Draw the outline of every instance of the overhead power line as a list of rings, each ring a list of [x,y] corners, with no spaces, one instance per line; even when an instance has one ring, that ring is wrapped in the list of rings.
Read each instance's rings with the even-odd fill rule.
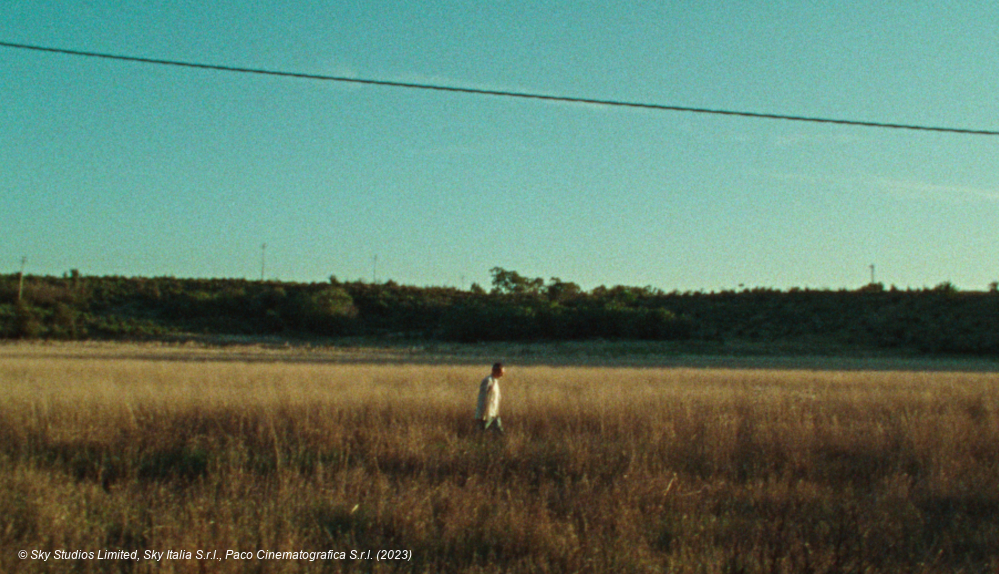
[[[999,130],[976,129],[816,117],[705,108],[567,96],[430,84],[292,72],[131,56],[21,44],[0,41],[0,47],[128,62],[189,68],[205,70],[250,74],[378,86],[512,98],[652,110],[778,120],[876,128],[939,132],[972,135],[999,136]]]

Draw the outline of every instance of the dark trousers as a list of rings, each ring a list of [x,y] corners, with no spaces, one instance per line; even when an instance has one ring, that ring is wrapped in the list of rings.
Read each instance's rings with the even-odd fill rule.
[[[477,420],[476,422],[477,428],[483,431],[491,429],[495,432],[502,434],[504,431],[501,419],[497,416],[484,420]]]

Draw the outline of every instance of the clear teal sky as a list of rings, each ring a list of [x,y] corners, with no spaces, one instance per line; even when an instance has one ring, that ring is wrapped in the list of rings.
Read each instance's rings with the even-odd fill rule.
[[[879,281],[905,289],[951,281],[961,289],[983,289],[999,276],[999,138],[891,130],[539,102],[162,67],[0,48],[0,272],[16,272],[24,255],[31,273],[60,275],[74,268],[88,275],[260,278],[262,243],[266,243],[266,277],[302,281],[377,279],[417,285],[488,285],[493,266],[595,286],[622,284],[684,290],[765,287],[855,288],[869,282],[872,263]],[[745,111],[999,130],[999,9],[987,1],[641,2],[327,2],[75,1],[11,0],[0,3],[0,41],[147,57],[286,71]]]

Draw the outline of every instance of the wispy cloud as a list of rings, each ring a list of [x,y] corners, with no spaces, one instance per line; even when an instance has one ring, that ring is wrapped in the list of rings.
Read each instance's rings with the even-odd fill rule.
[[[820,187],[828,187],[863,189],[884,193],[906,200],[933,201],[949,203],[994,202],[999,201],[999,188],[961,185],[939,184],[919,180],[878,176],[856,176],[814,175],[798,173],[770,173],[770,177],[781,182]]]
[[[913,199],[942,201],[950,203],[962,203],[982,201],[994,202],[999,200],[999,189],[970,186],[933,184],[921,181],[882,177],[873,177],[868,180],[870,186],[900,197]]]
[[[772,137],[771,142],[775,147],[782,149],[787,149],[798,148],[803,146],[820,144],[823,145],[841,146],[852,145],[861,139],[860,137],[852,134],[832,133],[818,133],[787,132],[780,133]]]

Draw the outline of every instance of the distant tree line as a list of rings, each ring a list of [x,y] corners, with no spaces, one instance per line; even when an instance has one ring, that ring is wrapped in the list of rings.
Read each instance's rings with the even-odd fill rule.
[[[598,287],[588,291],[560,279],[531,278],[498,267],[491,270],[492,284],[489,290],[473,284],[470,289],[407,286],[394,283],[340,282],[335,276],[320,284],[220,279],[85,277],[74,270],[62,277],[26,276],[19,299],[18,275],[0,275],[0,338],[94,339],[159,339],[192,335],[237,335],[300,338],[361,336],[418,338],[460,342],[594,340],[750,341],[768,343],[809,340],[821,345],[843,345],[933,353],[999,354],[999,295],[994,288],[988,292],[962,292],[946,283],[930,289],[894,290],[875,283],[858,290],[759,289],[715,292],[665,292],[649,287]]]

